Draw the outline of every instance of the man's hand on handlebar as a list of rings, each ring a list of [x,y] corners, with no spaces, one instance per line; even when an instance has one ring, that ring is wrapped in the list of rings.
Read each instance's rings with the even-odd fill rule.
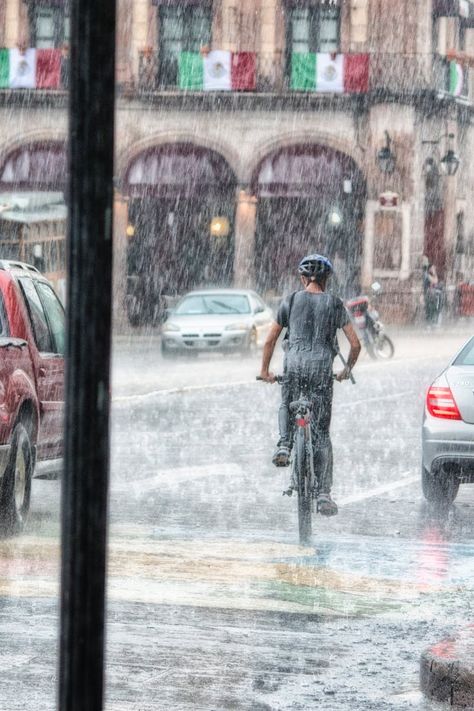
[[[261,380],[271,384],[277,382],[277,378],[273,373],[266,371],[268,372],[261,371],[259,378]]]
[[[347,365],[343,370],[336,374],[335,379],[339,382],[350,379],[351,375],[351,370]]]

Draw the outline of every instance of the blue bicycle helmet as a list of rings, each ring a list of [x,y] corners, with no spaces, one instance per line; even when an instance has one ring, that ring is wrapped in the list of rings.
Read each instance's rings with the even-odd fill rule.
[[[333,267],[331,261],[325,256],[318,254],[312,254],[303,258],[299,264],[298,269],[299,274],[306,277],[329,276],[333,271]]]

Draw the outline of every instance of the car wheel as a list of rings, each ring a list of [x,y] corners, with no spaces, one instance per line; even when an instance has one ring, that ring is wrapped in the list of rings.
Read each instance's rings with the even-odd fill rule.
[[[458,477],[454,474],[444,472],[442,468],[437,474],[433,474],[424,467],[422,469],[422,488],[425,498],[431,503],[442,505],[450,505],[455,499],[458,492],[460,483]]]
[[[160,350],[162,358],[165,359],[171,359],[176,353],[174,354],[169,350],[163,342],[161,342]]]
[[[3,535],[10,536],[18,534],[23,530],[29,512],[31,493],[31,485],[33,470],[33,451],[28,433],[24,425],[20,422],[15,426],[12,438],[12,444],[9,463],[4,476],[0,497],[0,530]]]

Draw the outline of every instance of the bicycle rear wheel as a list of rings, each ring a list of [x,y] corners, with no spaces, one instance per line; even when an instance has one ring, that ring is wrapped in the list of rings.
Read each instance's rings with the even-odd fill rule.
[[[304,545],[310,542],[312,531],[312,502],[311,481],[310,462],[306,447],[304,430],[300,429],[297,433],[295,445],[294,460],[294,479],[297,485],[298,501],[298,515],[299,537],[300,544]]]

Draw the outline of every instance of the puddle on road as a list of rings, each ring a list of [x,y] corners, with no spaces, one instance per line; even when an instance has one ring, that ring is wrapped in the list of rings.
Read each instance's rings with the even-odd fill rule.
[[[317,548],[306,548],[286,543],[225,540],[170,540],[144,539],[144,531],[134,530],[126,537],[124,528],[119,538],[117,529],[110,542],[109,569],[109,598],[157,604],[174,604],[276,611],[322,615],[362,616],[389,613],[406,614],[422,600],[426,605],[429,597],[458,592],[462,585],[472,579],[474,545],[438,544],[377,539],[347,539],[319,542]],[[26,537],[0,543],[0,594],[4,596],[54,596],[58,594],[59,563],[59,547],[57,539]]]

